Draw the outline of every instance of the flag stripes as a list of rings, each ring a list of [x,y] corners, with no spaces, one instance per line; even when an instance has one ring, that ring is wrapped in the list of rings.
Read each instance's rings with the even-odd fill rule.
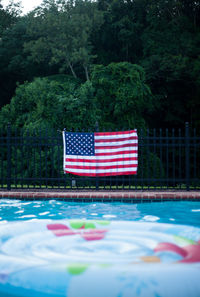
[[[112,143],[110,142],[115,142],[117,143],[121,141],[125,142],[124,139],[124,138],[115,139],[117,138],[107,139],[103,138],[105,139],[100,138],[100,139],[96,137],[95,138],[95,142],[96,144],[101,142],[103,143],[108,142]],[[126,137],[127,144],[128,143],[130,143],[130,140],[137,140],[137,137]]]
[[[83,164],[90,163],[102,163],[102,161],[103,160],[99,159],[94,160],[96,159],[89,160],[91,159],[77,159],[73,160],[75,159],[66,158],[65,163],[66,165],[70,165],[73,161],[73,164],[78,163],[76,164],[85,163]],[[137,158],[135,157],[131,158],[120,158],[108,159],[104,159],[104,163],[112,163],[123,161],[125,163],[127,161],[131,161],[129,162],[134,161],[132,162],[136,161],[135,164],[137,164]]]
[[[120,151],[112,152],[96,153],[96,156],[117,156],[119,154],[120,155],[123,153]],[[127,154],[129,154],[129,151],[128,150],[124,150],[123,152],[124,156]],[[132,151],[132,153],[137,153],[137,151]]]
[[[116,167],[116,165],[110,166],[99,166],[101,165],[97,166],[99,165],[95,166],[86,166],[84,163],[83,165],[79,164],[80,165],[66,165],[66,168],[77,169],[82,169],[84,165],[84,170],[88,169],[89,170],[96,169],[94,170],[107,169],[115,169]],[[127,168],[127,166],[123,164],[121,165],[117,165],[118,168]],[[130,168],[137,167],[137,164],[129,164],[128,168],[129,167]]]

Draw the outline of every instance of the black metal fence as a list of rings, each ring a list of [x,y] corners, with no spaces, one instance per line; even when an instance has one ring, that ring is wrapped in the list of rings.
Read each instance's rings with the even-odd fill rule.
[[[96,178],[92,177],[81,177],[63,173],[63,149],[62,134],[57,131],[36,131],[32,132],[23,130],[19,131],[8,125],[7,130],[0,131],[0,188],[9,190],[14,189],[53,189],[74,190],[78,189],[82,190],[86,189],[97,190],[156,190],[174,189],[181,190],[200,190],[200,137],[197,135],[196,130],[189,127],[187,122],[184,129],[162,129],[138,130],[139,141],[138,146],[138,175],[103,177]]]

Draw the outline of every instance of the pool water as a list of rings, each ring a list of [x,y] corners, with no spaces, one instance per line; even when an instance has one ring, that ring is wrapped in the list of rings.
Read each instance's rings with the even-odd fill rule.
[[[31,200],[23,201],[15,199],[0,199],[0,297],[134,297],[172,297],[176,296],[187,297],[200,297],[200,202],[188,201],[181,201],[133,204],[127,203],[82,203],[68,202],[56,199],[39,201]]]
[[[22,201],[20,200],[0,199],[0,223],[4,223],[8,221],[25,220],[48,219],[58,220],[63,219],[81,219],[104,220],[118,220],[166,223],[190,225],[200,227],[200,201],[181,201],[145,203],[136,204],[124,203],[83,203],[67,202],[60,200]]]

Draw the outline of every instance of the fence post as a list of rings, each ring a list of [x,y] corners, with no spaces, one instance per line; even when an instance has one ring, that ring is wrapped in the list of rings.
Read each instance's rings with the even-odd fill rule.
[[[11,190],[11,125],[12,124],[8,123],[7,130],[7,190]]]
[[[185,124],[185,164],[186,176],[185,174],[186,182],[186,190],[189,191],[190,189],[190,145],[189,136],[190,138],[189,133],[189,124],[187,121]]]
[[[99,177],[96,177],[96,190],[99,190]],[[96,132],[99,132],[99,126],[98,122],[96,122],[95,127]]]

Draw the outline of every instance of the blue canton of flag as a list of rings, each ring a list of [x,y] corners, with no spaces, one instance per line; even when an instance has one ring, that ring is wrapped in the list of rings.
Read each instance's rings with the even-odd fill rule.
[[[66,132],[65,135],[66,151],[66,155],[80,155],[91,156],[95,155],[94,144],[94,133],[81,133],[77,132],[77,133],[70,132]]]

